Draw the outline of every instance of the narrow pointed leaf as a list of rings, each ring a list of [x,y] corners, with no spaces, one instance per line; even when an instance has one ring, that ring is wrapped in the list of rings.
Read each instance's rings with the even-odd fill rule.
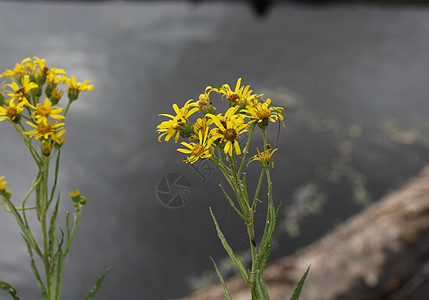
[[[228,290],[225,282],[214,260],[210,257],[213,263],[217,274],[220,280],[223,287],[225,296],[227,300],[232,300],[231,296]]]
[[[43,298],[46,299],[47,297],[47,292],[44,284],[37,268],[36,261],[35,263],[33,252],[30,244],[25,235],[22,234],[22,236],[26,243],[28,252],[30,259],[31,263],[31,267],[36,279],[42,294]]]
[[[52,214],[49,231],[49,241],[48,252],[48,256],[51,257],[53,256],[54,246],[54,244],[57,238],[56,235],[56,222],[57,218],[60,195],[58,195],[54,210]]]
[[[99,278],[94,286],[88,294],[84,299],[85,300],[92,300],[94,296],[101,286],[103,282],[105,277],[109,271],[110,271],[111,267],[108,267],[105,271]]]
[[[19,300],[19,298],[15,289],[8,283],[4,281],[0,281],[0,289],[1,289],[9,293],[10,296],[15,300]]]
[[[228,254],[231,259],[237,266],[242,276],[250,286],[250,282],[248,274],[242,263],[239,259],[234,253],[232,249],[229,245],[220,228],[212,211],[211,206],[210,208],[210,212],[214,222],[218,236],[221,241],[221,242]]]
[[[310,269],[310,265],[302,277],[294,291],[294,292],[291,297],[290,300],[299,300],[303,286]]]

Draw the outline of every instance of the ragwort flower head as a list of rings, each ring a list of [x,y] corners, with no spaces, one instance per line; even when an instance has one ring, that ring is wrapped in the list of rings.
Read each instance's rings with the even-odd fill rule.
[[[8,119],[16,123],[18,123],[19,122],[21,118],[20,117],[23,110],[23,108],[24,102],[20,102],[17,106],[13,100],[9,100],[7,105],[4,107],[0,106],[0,122],[5,120]]]
[[[281,113],[282,110],[285,110],[281,107],[270,107],[271,101],[269,98],[264,103],[260,103],[256,98],[254,101],[249,103],[249,104],[246,108],[241,111],[246,112],[250,115],[246,116],[250,119],[249,123],[257,122],[258,126],[262,128],[266,128],[271,120],[273,123],[279,120],[284,124],[282,125],[285,126],[283,119],[284,119]]]
[[[68,86],[67,90],[70,101],[75,101],[78,97],[80,92],[83,92],[89,90],[89,91],[93,91],[94,87],[93,85],[87,85],[91,82],[88,80],[84,81],[83,83],[79,82],[77,82],[75,76],[71,75],[71,79],[67,78],[66,77],[65,82]]]
[[[218,91],[219,93],[224,95],[221,97],[226,97],[226,99],[229,103],[230,106],[240,105],[241,107],[245,107],[248,103],[250,101],[257,98],[262,96],[263,95],[252,94],[253,90],[250,90],[250,85],[245,86],[241,86],[241,79],[240,77],[237,81],[236,85],[235,90],[232,90],[228,84],[224,84]]]
[[[200,94],[199,97],[199,101],[195,104],[198,106],[200,113],[201,111],[204,115],[208,113],[214,114],[216,113],[216,109],[212,106],[212,104],[209,98],[210,93],[213,91],[217,91],[217,89],[210,87],[212,86],[207,86],[204,93]]]
[[[216,137],[209,137],[209,129],[210,128],[206,127],[205,131],[201,130],[198,133],[198,143],[190,142],[192,143],[181,142],[182,145],[189,149],[184,149],[180,148],[176,150],[186,154],[191,154],[184,162],[193,164],[195,162],[199,159],[207,159],[211,157],[210,149],[211,145],[216,138]]]
[[[28,131],[24,131],[23,134],[27,134],[31,137],[36,137],[36,139],[41,139],[39,138],[47,139],[51,138],[56,135],[55,134],[63,129],[64,123],[58,123],[52,124],[52,123],[48,121],[47,123],[42,122],[38,124],[37,125],[30,122],[25,122],[28,124],[34,128],[34,129]]]
[[[25,75],[21,78],[20,83],[20,87],[14,80],[11,84],[7,84],[4,86],[12,88],[11,89],[10,91],[6,91],[7,95],[13,100],[17,100],[19,102],[24,102],[24,106],[29,104],[27,97],[29,97],[30,90],[37,89],[38,85],[34,82],[30,81],[30,79],[29,75]]]
[[[244,132],[248,131],[248,126],[244,123],[244,114],[236,114],[236,113],[240,107],[239,106],[235,106],[228,109],[224,117],[220,114],[217,116],[210,114],[206,116],[213,120],[217,127],[211,131],[212,136],[220,140],[221,143],[224,143],[224,153],[232,157],[234,149],[237,155],[240,155],[241,153],[240,147],[238,141],[241,138],[238,136]]]
[[[4,180],[5,177],[4,176],[0,176],[0,195],[8,198],[10,197],[12,192],[11,191],[6,189],[6,186],[7,182],[5,181]]]
[[[262,168],[267,168],[273,163],[272,156],[275,151],[277,151],[277,148],[273,150],[270,153],[270,149],[268,149],[261,153],[257,147],[257,152],[259,153],[255,155],[251,158],[250,159],[247,165],[248,165],[253,161],[260,161]]]
[[[47,118],[50,117],[59,121],[60,121],[64,120],[64,116],[60,114],[62,111],[64,109],[56,106],[52,106],[51,102],[47,97],[44,102],[44,104],[38,103],[37,102],[36,107],[29,105],[34,110],[31,115],[31,117],[36,119],[36,123],[43,123],[47,124]]]
[[[163,114],[158,115],[161,116],[165,116],[171,118],[171,120],[165,121],[157,126],[157,130],[160,135],[158,139],[161,143],[161,139],[164,135],[167,142],[172,136],[177,143],[177,141],[180,135],[183,137],[191,137],[194,133],[193,126],[188,120],[189,117],[199,109],[196,107],[195,103],[189,103],[193,100],[191,99],[185,103],[184,107],[180,108],[175,104],[173,104],[173,108],[176,114],[177,115]]]

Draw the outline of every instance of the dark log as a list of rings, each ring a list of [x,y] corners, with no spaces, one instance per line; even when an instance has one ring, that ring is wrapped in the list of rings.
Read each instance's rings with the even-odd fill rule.
[[[264,278],[272,300],[288,299],[300,278],[311,263],[311,269],[300,300],[366,299],[388,299],[422,269],[429,267],[429,165],[415,178],[398,190],[388,195],[365,210],[347,221],[318,241],[292,255],[271,264],[265,269]],[[245,300],[250,299],[247,285],[241,278],[226,282],[234,300]],[[225,299],[221,285],[195,293],[186,300],[217,300]]]

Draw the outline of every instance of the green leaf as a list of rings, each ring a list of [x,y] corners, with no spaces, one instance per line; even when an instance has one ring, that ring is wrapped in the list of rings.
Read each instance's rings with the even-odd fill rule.
[[[25,235],[22,234],[22,236],[26,243],[28,252],[31,262],[31,267],[33,272],[35,276],[40,289],[43,297],[45,300],[47,297],[47,292],[44,284],[38,271],[31,246]]]
[[[294,292],[291,297],[290,300],[299,300],[303,286],[310,269],[310,265],[307,270],[302,277],[294,291]]]
[[[268,208],[265,227],[258,255],[258,259],[256,269],[260,270],[261,274],[262,274],[272,249],[272,239],[277,220],[279,210],[276,211],[272,202],[270,200],[268,203]]]
[[[110,271],[111,267],[108,267],[105,271],[99,278],[94,286],[88,294],[84,299],[85,300],[92,300],[92,299],[101,286],[101,285],[103,282],[105,277],[109,271]]]
[[[0,281],[0,289],[1,289],[9,293],[14,300],[19,300],[19,298],[15,289],[8,283],[4,281]]]
[[[62,248],[64,234],[62,233],[61,241],[58,245],[58,249],[53,258],[49,276],[48,278],[49,282],[49,294],[52,299],[60,300],[62,280],[64,269],[64,259],[65,257]]]
[[[228,290],[225,282],[213,258],[210,257],[213,263],[217,274],[220,280],[224,290],[225,296],[227,300],[232,300],[231,296]]]
[[[49,231],[49,239],[48,256],[51,257],[53,256],[54,246],[54,244],[57,238],[56,235],[56,222],[58,213],[58,209],[60,197],[59,193],[58,195],[54,211],[53,212],[51,219]]]
[[[221,241],[221,242],[231,259],[237,266],[241,274],[247,283],[250,285],[250,282],[248,274],[242,263],[239,259],[234,253],[232,249],[229,245],[220,228],[212,211],[211,207],[209,207],[211,216],[212,216],[216,229],[218,236]]]
[[[251,289],[252,297],[255,299],[260,299],[269,300],[270,298],[265,284],[262,278],[262,272],[259,272],[252,274],[252,284]]]

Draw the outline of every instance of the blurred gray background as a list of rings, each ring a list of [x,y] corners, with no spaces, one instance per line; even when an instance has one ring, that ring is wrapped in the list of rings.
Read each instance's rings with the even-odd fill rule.
[[[243,225],[229,206],[218,185],[223,180],[220,172],[203,163],[188,167],[182,162],[185,157],[176,150],[178,144],[157,142],[156,126],[164,120],[159,113],[173,113],[172,104],[183,105],[189,98],[197,99],[207,85],[218,86],[227,83],[234,87],[237,79],[242,76],[244,84],[272,99],[275,105],[285,107],[286,127],[281,129],[272,174],[275,200],[283,205],[271,262],[308,244],[415,175],[429,161],[428,116],[429,110],[429,10],[424,6],[372,5],[365,3],[346,5],[338,3],[329,5],[283,3],[273,6],[262,14],[244,2],[225,3],[160,2],[0,2],[0,71],[11,69],[26,56],[45,58],[48,66],[62,68],[82,81],[88,79],[96,86],[94,91],[85,93],[72,105],[67,124],[66,142],[63,148],[60,182],[63,197],[61,212],[74,209],[67,192],[78,187],[87,200],[66,264],[62,299],[82,299],[108,265],[113,267],[96,299],[171,299],[183,297],[195,288],[215,281],[209,256],[221,262],[225,253],[217,237],[208,210],[211,205],[230,244],[245,257],[248,244]],[[26,248],[13,217],[2,210],[0,214],[0,279],[15,285],[22,299],[41,300],[30,268]],[[23,143],[6,121],[0,124],[0,176],[5,176],[16,203],[24,196],[35,174],[35,167]],[[180,186],[165,186],[163,177],[179,175],[186,179],[182,186],[193,192],[189,197],[180,194]],[[186,201],[186,205],[176,208],[166,207],[160,200],[160,194]],[[258,167],[255,163],[248,166],[250,187],[256,181]],[[428,288],[424,286],[407,299],[426,299]],[[272,126],[268,139],[274,144],[278,127]],[[259,224],[265,222],[263,209],[257,217]],[[222,108],[221,99],[215,99],[214,105]],[[222,268],[227,275],[230,266],[223,264]],[[0,293],[0,299],[10,299],[6,293]],[[261,136],[256,136],[253,150]]]

